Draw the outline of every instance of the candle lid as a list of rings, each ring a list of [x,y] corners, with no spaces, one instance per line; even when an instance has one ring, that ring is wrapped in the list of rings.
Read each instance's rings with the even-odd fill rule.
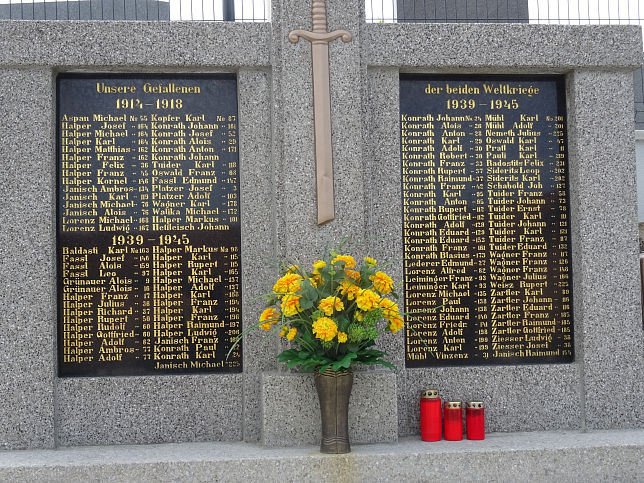
[[[462,402],[460,401],[448,401],[450,402],[445,402],[444,406],[448,409],[461,409],[462,407]]]
[[[426,389],[421,392],[421,398],[424,399],[434,399],[439,398],[439,391],[436,389]]]
[[[477,401],[476,402],[472,401],[471,402],[467,402],[467,408],[474,409],[483,409],[483,402]]]

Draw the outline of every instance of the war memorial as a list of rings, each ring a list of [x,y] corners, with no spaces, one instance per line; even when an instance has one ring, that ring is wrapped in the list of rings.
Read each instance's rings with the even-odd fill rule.
[[[327,1],[323,17],[308,1],[272,1],[269,23],[0,20],[0,64],[4,174],[2,178],[0,329],[1,348],[0,479],[10,481],[233,481],[252,478],[295,481],[414,481],[435,478],[504,481],[635,481],[644,474],[644,338],[641,307],[633,118],[633,73],[642,63],[641,28],[627,25],[536,25],[524,23],[366,23],[363,0]],[[238,336],[257,323],[264,306],[262,296],[279,276],[270,259],[313,260],[349,236],[359,255],[392,262],[386,270],[399,282],[400,310],[410,314],[405,329],[377,340],[397,370],[356,367],[349,409],[350,454],[320,455],[320,410],[311,374],[289,370],[276,359],[287,343],[252,330],[235,346]],[[418,397],[428,388],[437,388],[444,400],[485,402],[486,440],[421,442]]]

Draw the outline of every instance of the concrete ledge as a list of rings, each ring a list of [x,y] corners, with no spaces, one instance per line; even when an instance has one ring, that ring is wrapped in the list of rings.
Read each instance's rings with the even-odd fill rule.
[[[220,22],[169,22],[95,21],[0,21],[0,66],[62,66],[66,68],[91,68],[98,71],[131,69],[135,67],[138,72],[147,69],[155,71],[172,67],[209,70],[213,67],[221,67],[228,71],[235,70],[241,66],[267,66],[270,62],[270,24],[264,23]]]
[[[138,446],[78,447],[53,450],[12,451],[0,453],[0,481],[48,481],[240,481],[250,479],[265,481],[343,481],[416,481],[437,478],[443,480],[478,481],[484,480],[521,482],[550,481],[641,481],[644,470],[644,430],[625,431],[522,433],[493,433],[485,441],[474,441],[423,443],[417,438],[404,439],[395,444],[353,445],[353,452],[347,455],[321,455],[317,446],[271,449],[248,443],[193,443]]]
[[[641,27],[633,25],[581,25],[481,24],[428,23],[423,24],[398,23],[394,24],[366,24],[363,36],[365,63],[372,66],[399,66],[405,68],[419,68],[425,72],[430,65],[433,72],[446,71],[453,73],[460,71],[470,72],[474,69],[498,69],[502,72],[533,71],[538,70],[561,72],[581,66],[588,68],[604,68],[634,70],[642,65]]]

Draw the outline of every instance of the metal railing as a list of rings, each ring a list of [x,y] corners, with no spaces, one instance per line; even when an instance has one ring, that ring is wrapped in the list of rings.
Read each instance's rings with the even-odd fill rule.
[[[641,24],[644,13],[644,0],[365,0],[366,22],[459,22],[496,23],[500,22],[576,24]],[[24,19],[169,20],[221,21],[242,21],[263,22],[270,21],[270,0],[0,0],[0,18],[20,20]],[[345,0],[328,0],[340,2]]]
[[[46,0],[42,1],[26,0],[0,0],[0,19],[31,20],[133,20],[166,21],[170,20],[183,21],[220,21],[265,22],[270,21],[270,0]]]
[[[576,24],[641,24],[644,13],[644,0],[365,0],[366,21],[375,23],[408,22],[440,22],[501,23]]]

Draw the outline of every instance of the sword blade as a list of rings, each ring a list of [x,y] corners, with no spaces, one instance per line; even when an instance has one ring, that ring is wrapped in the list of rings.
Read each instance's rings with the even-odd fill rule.
[[[317,191],[318,225],[334,220],[334,187],[332,143],[331,111],[328,42],[315,42],[311,43],[312,55],[313,89],[314,125]]]

